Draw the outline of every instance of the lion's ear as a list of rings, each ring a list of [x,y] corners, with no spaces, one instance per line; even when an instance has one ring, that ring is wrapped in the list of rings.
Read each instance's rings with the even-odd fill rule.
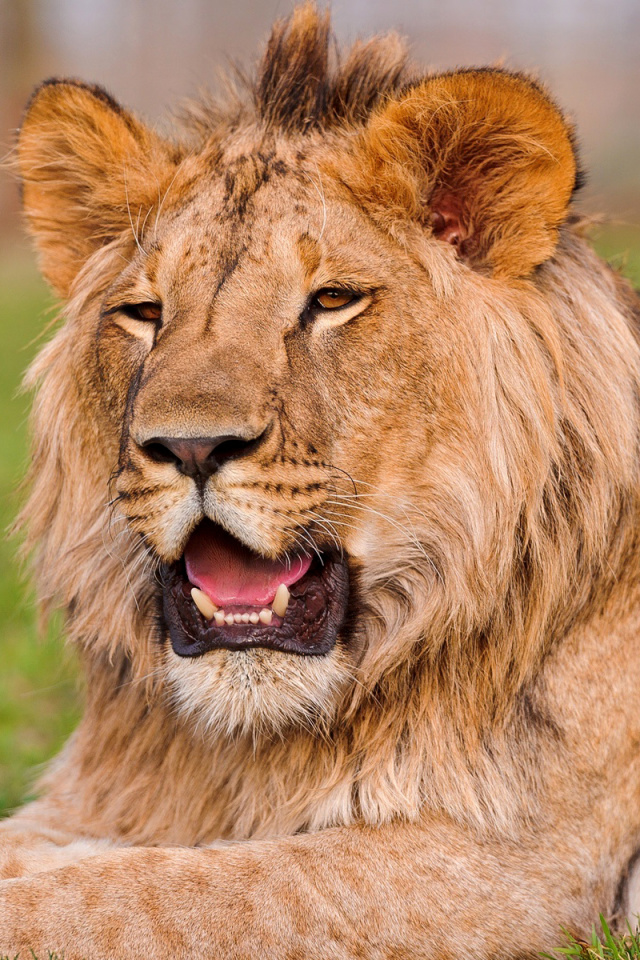
[[[385,211],[402,210],[428,224],[436,237],[457,247],[460,256],[476,267],[488,269],[499,275],[523,276],[552,255],[578,176],[572,129],[553,102],[535,82],[516,74],[491,69],[470,70],[430,77],[385,104],[370,120],[361,138],[359,183]]]
[[[18,137],[17,162],[26,217],[40,254],[42,270],[46,278],[61,296],[66,297],[75,276],[93,251],[118,235],[128,226],[141,224],[152,205],[158,202],[158,194],[172,166],[170,146],[120,106],[104,90],[75,81],[51,80],[38,87],[28,106]]]

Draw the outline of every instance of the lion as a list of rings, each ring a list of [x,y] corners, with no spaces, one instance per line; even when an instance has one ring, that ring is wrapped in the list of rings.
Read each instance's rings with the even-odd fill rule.
[[[40,784],[38,797],[1,825],[0,953],[61,951],[70,958],[372,958],[529,957],[558,944],[562,927],[583,935],[599,912],[616,919],[640,909],[634,859],[640,847],[640,716],[632,689],[640,668],[639,303],[629,284],[593,253],[570,203],[582,180],[572,125],[537,80],[498,68],[420,73],[395,36],[373,38],[336,57],[327,16],[308,3],[275,26],[255,75],[221,99],[205,98],[184,108],[166,138],[93,85],[56,78],[37,88],[25,112],[16,151],[26,217],[46,278],[63,303],[63,320],[27,374],[35,393],[30,494],[22,516],[41,606],[62,609],[86,676],[85,717]]]

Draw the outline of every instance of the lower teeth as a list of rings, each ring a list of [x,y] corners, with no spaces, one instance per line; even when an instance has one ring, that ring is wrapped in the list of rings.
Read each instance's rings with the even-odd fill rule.
[[[272,622],[274,610],[264,607],[259,613],[255,612],[239,614],[228,613],[215,607],[205,593],[193,587],[192,594],[196,607],[207,620],[213,619],[218,626],[237,624],[251,624],[255,625],[259,623],[270,625]],[[284,615],[275,611],[278,616]]]
[[[286,614],[291,594],[286,584],[280,582],[275,593],[271,608],[264,608],[258,613],[254,612],[241,614],[225,614],[225,611],[218,608],[205,592],[196,587],[192,587],[191,594],[193,600],[200,613],[207,620],[214,619],[217,625],[237,623],[249,623],[256,624],[260,622],[266,625],[271,625],[273,614],[282,619]]]

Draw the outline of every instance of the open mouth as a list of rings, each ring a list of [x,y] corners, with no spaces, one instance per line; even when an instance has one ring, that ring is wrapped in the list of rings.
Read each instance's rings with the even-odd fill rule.
[[[163,571],[163,609],[174,653],[184,657],[196,657],[219,647],[237,651],[260,647],[302,655],[324,655],[332,649],[346,614],[348,597],[348,570],[344,558],[328,553],[312,557],[302,553],[291,553],[286,558],[273,560],[259,556],[214,523],[205,520],[194,531],[180,560]]]

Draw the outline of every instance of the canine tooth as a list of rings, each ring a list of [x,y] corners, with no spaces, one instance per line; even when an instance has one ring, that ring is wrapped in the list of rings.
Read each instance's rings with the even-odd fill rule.
[[[218,626],[222,626],[225,622],[225,615],[224,611],[216,611],[214,615],[215,622]]]
[[[285,584],[281,583],[278,587],[272,604],[272,609],[275,614],[281,618],[285,615],[288,605],[290,597],[290,592]]]
[[[203,616],[207,619],[211,619],[215,614],[218,608],[203,591],[195,587],[191,589],[191,595],[195,604]]]
[[[260,611],[259,616],[259,621],[267,625],[271,624],[272,618],[272,610],[264,608]]]
[[[249,620],[252,624],[256,624],[258,623],[260,619],[258,613],[254,612],[252,612],[249,616]]]
[[[234,615],[230,613],[225,616],[225,624],[230,625],[234,623]]]
[[[244,624],[249,623],[250,619],[250,615],[251,614],[245,613],[241,615],[241,620]]]

